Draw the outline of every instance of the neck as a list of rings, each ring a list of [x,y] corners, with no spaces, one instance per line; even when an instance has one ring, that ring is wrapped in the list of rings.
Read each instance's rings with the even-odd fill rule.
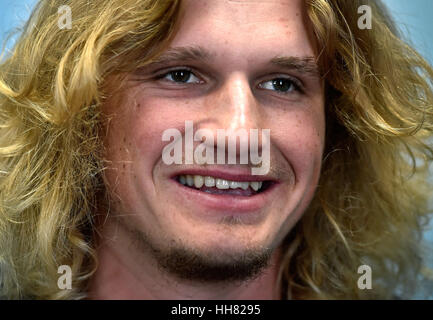
[[[274,252],[268,265],[260,274],[253,279],[240,284],[199,283],[186,280],[181,280],[161,270],[152,258],[132,244],[134,240],[130,234],[120,226],[111,221],[106,224],[101,232],[97,252],[99,266],[90,284],[89,299],[170,299],[227,300],[258,299],[263,300],[280,299],[280,289],[277,281],[279,262],[279,249]]]

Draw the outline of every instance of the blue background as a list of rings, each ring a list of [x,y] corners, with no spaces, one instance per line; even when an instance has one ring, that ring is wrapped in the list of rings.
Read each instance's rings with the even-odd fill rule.
[[[391,13],[400,29],[406,37],[431,64],[433,64],[433,0],[382,0],[388,7]],[[0,44],[3,45],[7,34],[14,30],[18,26],[23,25],[30,13],[32,8],[37,1],[35,0],[0,0]],[[427,248],[424,261],[433,269],[433,220],[425,233],[425,240]],[[15,34],[7,43],[7,48],[11,48],[17,36]],[[426,295],[433,293],[433,286],[424,289]],[[422,298],[421,291],[418,298]]]

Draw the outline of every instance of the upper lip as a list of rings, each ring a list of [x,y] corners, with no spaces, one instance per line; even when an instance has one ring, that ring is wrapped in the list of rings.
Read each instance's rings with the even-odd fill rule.
[[[250,167],[237,167],[233,168],[217,167],[211,167],[207,166],[206,168],[201,168],[197,167],[191,168],[180,169],[175,172],[171,175],[171,178],[181,175],[194,175],[209,176],[226,180],[245,182],[258,181],[269,181],[278,182],[279,180],[275,177],[271,175],[252,175],[250,172]]]

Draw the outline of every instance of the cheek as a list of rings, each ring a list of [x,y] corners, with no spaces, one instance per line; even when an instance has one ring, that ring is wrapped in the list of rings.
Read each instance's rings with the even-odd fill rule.
[[[127,182],[132,183],[126,179],[133,179],[135,176],[152,175],[152,169],[161,158],[162,151],[167,142],[162,141],[163,132],[167,129],[172,128],[176,128],[182,131],[184,126],[183,118],[188,115],[182,112],[182,117],[179,117],[179,110],[183,110],[182,105],[176,104],[170,101],[162,101],[147,92],[140,87],[135,87],[127,90],[119,98],[108,101],[104,107],[104,112],[110,120],[108,122],[108,126],[107,135],[104,142],[106,149],[105,157],[108,161],[108,166],[113,169],[108,171],[117,171],[117,176],[113,173],[108,173],[113,180],[115,177],[123,179],[122,188],[128,188]]]
[[[130,135],[124,120],[119,116],[110,114],[109,117],[112,117],[106,128],[106,135],[104,139],[104,156],[105,164],[104,177],[106,186],[111,195],[111,199],[117,204],[119,198],[128,201],[131,199],[124,199],[130,193],[128,189],[130,185],[131,162],[133,157],[133,142],[130,138]]]
[[[172,128],[175,128],[182,132],[183,131],[184,121],[179,118],[179,112],[169,112],[163,105],[159,104],[154,105],[150,103],[143,102],[140,104],[146,104],[147,111],[139,114],[138,113],[130,127],[135,153],[134,151],[135,164],[141,164],[145,165],[147,170],[151,170],[161,158],[163,148],[169,143],[166,141],[162,141],[162,137],[165,130]]]
[[[319,174],[324,145],[325,125],[323,115],[320,113],[297,112],[283,118],[279,125],[274,127],[274,130],[271,129],[271,136],[283,155],[291,164],[295,172],[297,183],[300,180],[305,180],[305,177],[311,179]]]

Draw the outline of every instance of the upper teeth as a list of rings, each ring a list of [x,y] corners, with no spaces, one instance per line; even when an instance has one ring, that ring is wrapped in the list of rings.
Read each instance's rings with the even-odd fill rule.
[[[233,181],[217,178],[209,176],[193,175],[179,175],[179,182],[184,185],[187,185],[191,187],[200,188],[204,185],[207,187],[215,187],[219,189],[227,189],[231,188],[232,189],[241,188],[247,190],[249,186],[255,191],[258,191],[262,186],[263,181],[253,181],[249,182]]]

